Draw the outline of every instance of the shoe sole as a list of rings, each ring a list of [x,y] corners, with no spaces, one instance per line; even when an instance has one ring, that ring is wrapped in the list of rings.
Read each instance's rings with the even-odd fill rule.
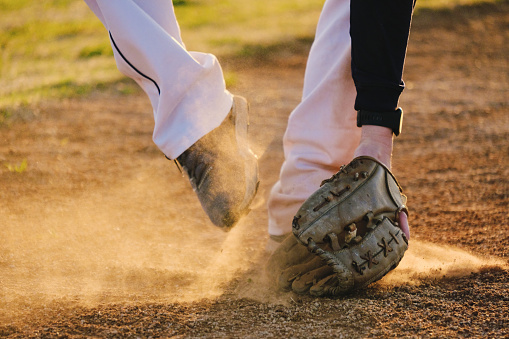
[[[232,114],[235,124],[235,134],[238,147],[241,156],[245,162],[245,189],[246,187],[244,198],[239,208],[238,212],[239,218],[249,213],[249,206],[256,195],[259,185],[258,161],[256,155],[251,150],[249,146],[248,139],[249,113],[248,104],[245,98],[238,96],[233,96]]]

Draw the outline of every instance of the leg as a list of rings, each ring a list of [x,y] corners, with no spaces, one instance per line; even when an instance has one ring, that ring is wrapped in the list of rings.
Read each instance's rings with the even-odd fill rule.
[[[214,224],[224,227],[231,227],[246,213],[258,187],[257,157],[251,152],[247,143],[247,102],[242,98],[234,98],[226,89],[221,68],[214,55],[187,51],[182,41],[172,2],[168,0],[85,0],[90,7],[108,30],[116,62],[120,71],[135,80],[148,95],[153,108],[155,122],[153,140],[166,156],[177,161],[188,174],[192,185],[205,211]]]
[[[87,4],[102,21],[109,33],[117,65],[120,71],[135,80],[149,96],[153,108],[155,121],[153,140],[165,155],[174,159],[203,136],[219,126],[226,117],[232,105],[232,96],[225,88],[222,71],[214,55],[187,51],[180,37],[180,32],[171,1],[161,0],[152,1],[132,0],[86,0]]]
[[[350,66],[349,7],[349,0],[328,0],[325,4],[317,29],[316,38],[310,52],[305,77],[302,101],[290,116],[288,125],[283,141],[285,160],[280,173],[280,179],[273,188],[268,202],[269,218],[269,233],[276,236],[290,233],[292,219],[304,201],[318,188],[321,181],[336,172],[340,166],[350,161],[360,140],[360,130],[356,128],[354,104],[356,91],[352,80]]]

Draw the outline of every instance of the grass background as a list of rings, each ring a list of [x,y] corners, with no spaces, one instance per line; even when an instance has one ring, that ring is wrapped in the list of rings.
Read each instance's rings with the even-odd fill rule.
[[[117,71],[106,30],[82,0],[49,0],[41,1],[19,0],[0,0],[0,125],[15,113],[25,110],[43,100],[85,96],[97,91],[127,95],[139,90],[135,84]],[[219,58],[234,57],[247,57],[268,53],[278,45],[290,45],[297,41],[304,41],[308,46],[311,41],[324,0],[274,0],[270,1],[248,0],[174,0],[175,8],[182,31],[182,35],[188,49],[215,53]],[[418,0],[416,16],[421,9],[440,9],[477,2],[480,0]],[[234,82],[235,74],[226,74],[227,84]]]

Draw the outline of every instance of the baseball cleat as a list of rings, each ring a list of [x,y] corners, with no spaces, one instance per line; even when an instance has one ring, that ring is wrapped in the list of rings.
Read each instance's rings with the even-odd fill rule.
[[[196,193],[203,208],[210,219],[215,225],[226,228],[230,228],[236,224],[240,218],[250,212],[249,207],[256,194],[259,185],[258,172],[258,162],[256,156],[249,147],[247,138],[248,122],[248,105],[246,99],[234,95],[231,111],[221,125],[200,139],[176,159],[176,163],[187,173],[192,187]]]

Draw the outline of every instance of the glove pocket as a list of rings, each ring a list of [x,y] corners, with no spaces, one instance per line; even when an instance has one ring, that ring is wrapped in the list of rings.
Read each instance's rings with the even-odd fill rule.
[[[351,241],[358,242],[367,234],[372,223],[373,216],[377,216],[381,220],[381,216],[388,216],[395,222],[397,212],[402,204],[401,199],[394,199],[392,190],[394,186],[387,183],[394,177],[388,173],[386,168],[377,163],[368,159],[370,166],[358,167],[347,173],[342,173],[333,180],[325,184],[305,201],[294,218],[292,225],[294,234],[302,244],[306,245],[310,239],[319,244],[330,243],[335,251],[351,245]],[[366,174],[358,175],[359,171]]]

